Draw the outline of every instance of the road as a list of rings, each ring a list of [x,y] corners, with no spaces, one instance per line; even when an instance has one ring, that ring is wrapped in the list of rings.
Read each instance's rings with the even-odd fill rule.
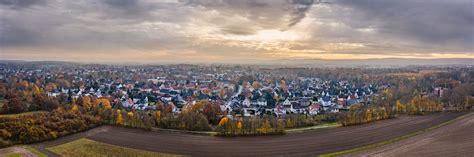
[[[40,143],[33,146],[41,151],[45,151],[44,148],[53,146],[83,137],[110,144],[132,148],[164,153],[197,156],[312,156],[345,150],[383,141],[425,129],[430,127],[451,120],[466,113],[442,113],[442,114],[419,116],[403,116],[393,119],[385,120],[362,125],[327,129],[323,129],[307,132],[283,135],[279,136],[234,137],[199,136],[186,134],[157,132],[144,131],[139,129],[135,129],[110,126],[104,126],[93,129],[86,132],[62,138],[57,140]],[[52,152],[45,152],[49,155]]]

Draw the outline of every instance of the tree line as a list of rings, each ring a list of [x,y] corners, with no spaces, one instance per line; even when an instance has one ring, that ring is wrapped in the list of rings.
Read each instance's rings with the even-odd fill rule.
[[[86,114],[82,114],[72,111],[67,111],[62,108],[58,108],[51,112],[43,113],[37,113],[25,115],[13,116],[0,116],[0,147],[3,147],[14,144],[26,144],[48,140],[75,133],[84,131],[102,124],[101,118]]]

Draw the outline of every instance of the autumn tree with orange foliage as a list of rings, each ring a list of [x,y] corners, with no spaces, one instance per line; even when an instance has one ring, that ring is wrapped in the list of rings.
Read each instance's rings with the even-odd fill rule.
[[[92,104],[91,99],[89,96],[82,96],[78,99],[77,103],[83,107],[87,110],[90,110],[92,108]]]
[[[196,112],[204,115],[209,121],[209,123],[213,124],[217,124],[221,115],[222,115],[222,111],[219,105],[215,103],[207,101],[199,101],[191,107],[191,111],[194,112]]]
[[[105,109],[111,109],[112,107],[112,106],[109,99],[105,98],[100,98],[95,101],[95,106],[101,106]]]

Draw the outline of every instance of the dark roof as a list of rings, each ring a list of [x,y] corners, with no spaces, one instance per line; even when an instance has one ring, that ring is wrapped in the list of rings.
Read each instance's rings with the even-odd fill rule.
[[[328,96],[323,96],[322,99],[324,101],[331,101],[330,97]]]

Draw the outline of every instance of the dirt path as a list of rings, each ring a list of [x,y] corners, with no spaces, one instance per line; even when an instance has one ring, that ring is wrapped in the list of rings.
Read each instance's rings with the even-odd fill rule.
[[[0,156],[3,156],[8,154],[15,153],[21,155],[21,157],[37,157],[39,156],[35,154],[24,148],[20,146],[15,146],[11,147],[0,149]]]
[[[165,153],[198,156],[307,156],[330,153],[359,147],[383,141],[428,128],[434,125],[442,123],[463,115],[463,113],[453,113],[447,114],[443,114],[424,116],[405,116],[394,119],[380,121],[369,124],[355,126],[317,130],[309,132],[290,134],[279,136],[236,137],[230,138],[207,136],[199,136],[193,135],[143,131],[143,130],[109,126],[104,126],[82,133],[35,145],[35,147],[41,151],[45,150],[44,148],[71,141],[78,138],[85,137],[94,140],[115,145],[138,149]]]
[[[400,141],[392,144],[347,155],[348,156],[379,156],[383,157],[398,156],[410,157],[427,156],[431,157],[436,156],[442,157],[447,156],[459,156],[474,157],[474,113],[472,113],[452,123],[442,127],[423,134]]]

